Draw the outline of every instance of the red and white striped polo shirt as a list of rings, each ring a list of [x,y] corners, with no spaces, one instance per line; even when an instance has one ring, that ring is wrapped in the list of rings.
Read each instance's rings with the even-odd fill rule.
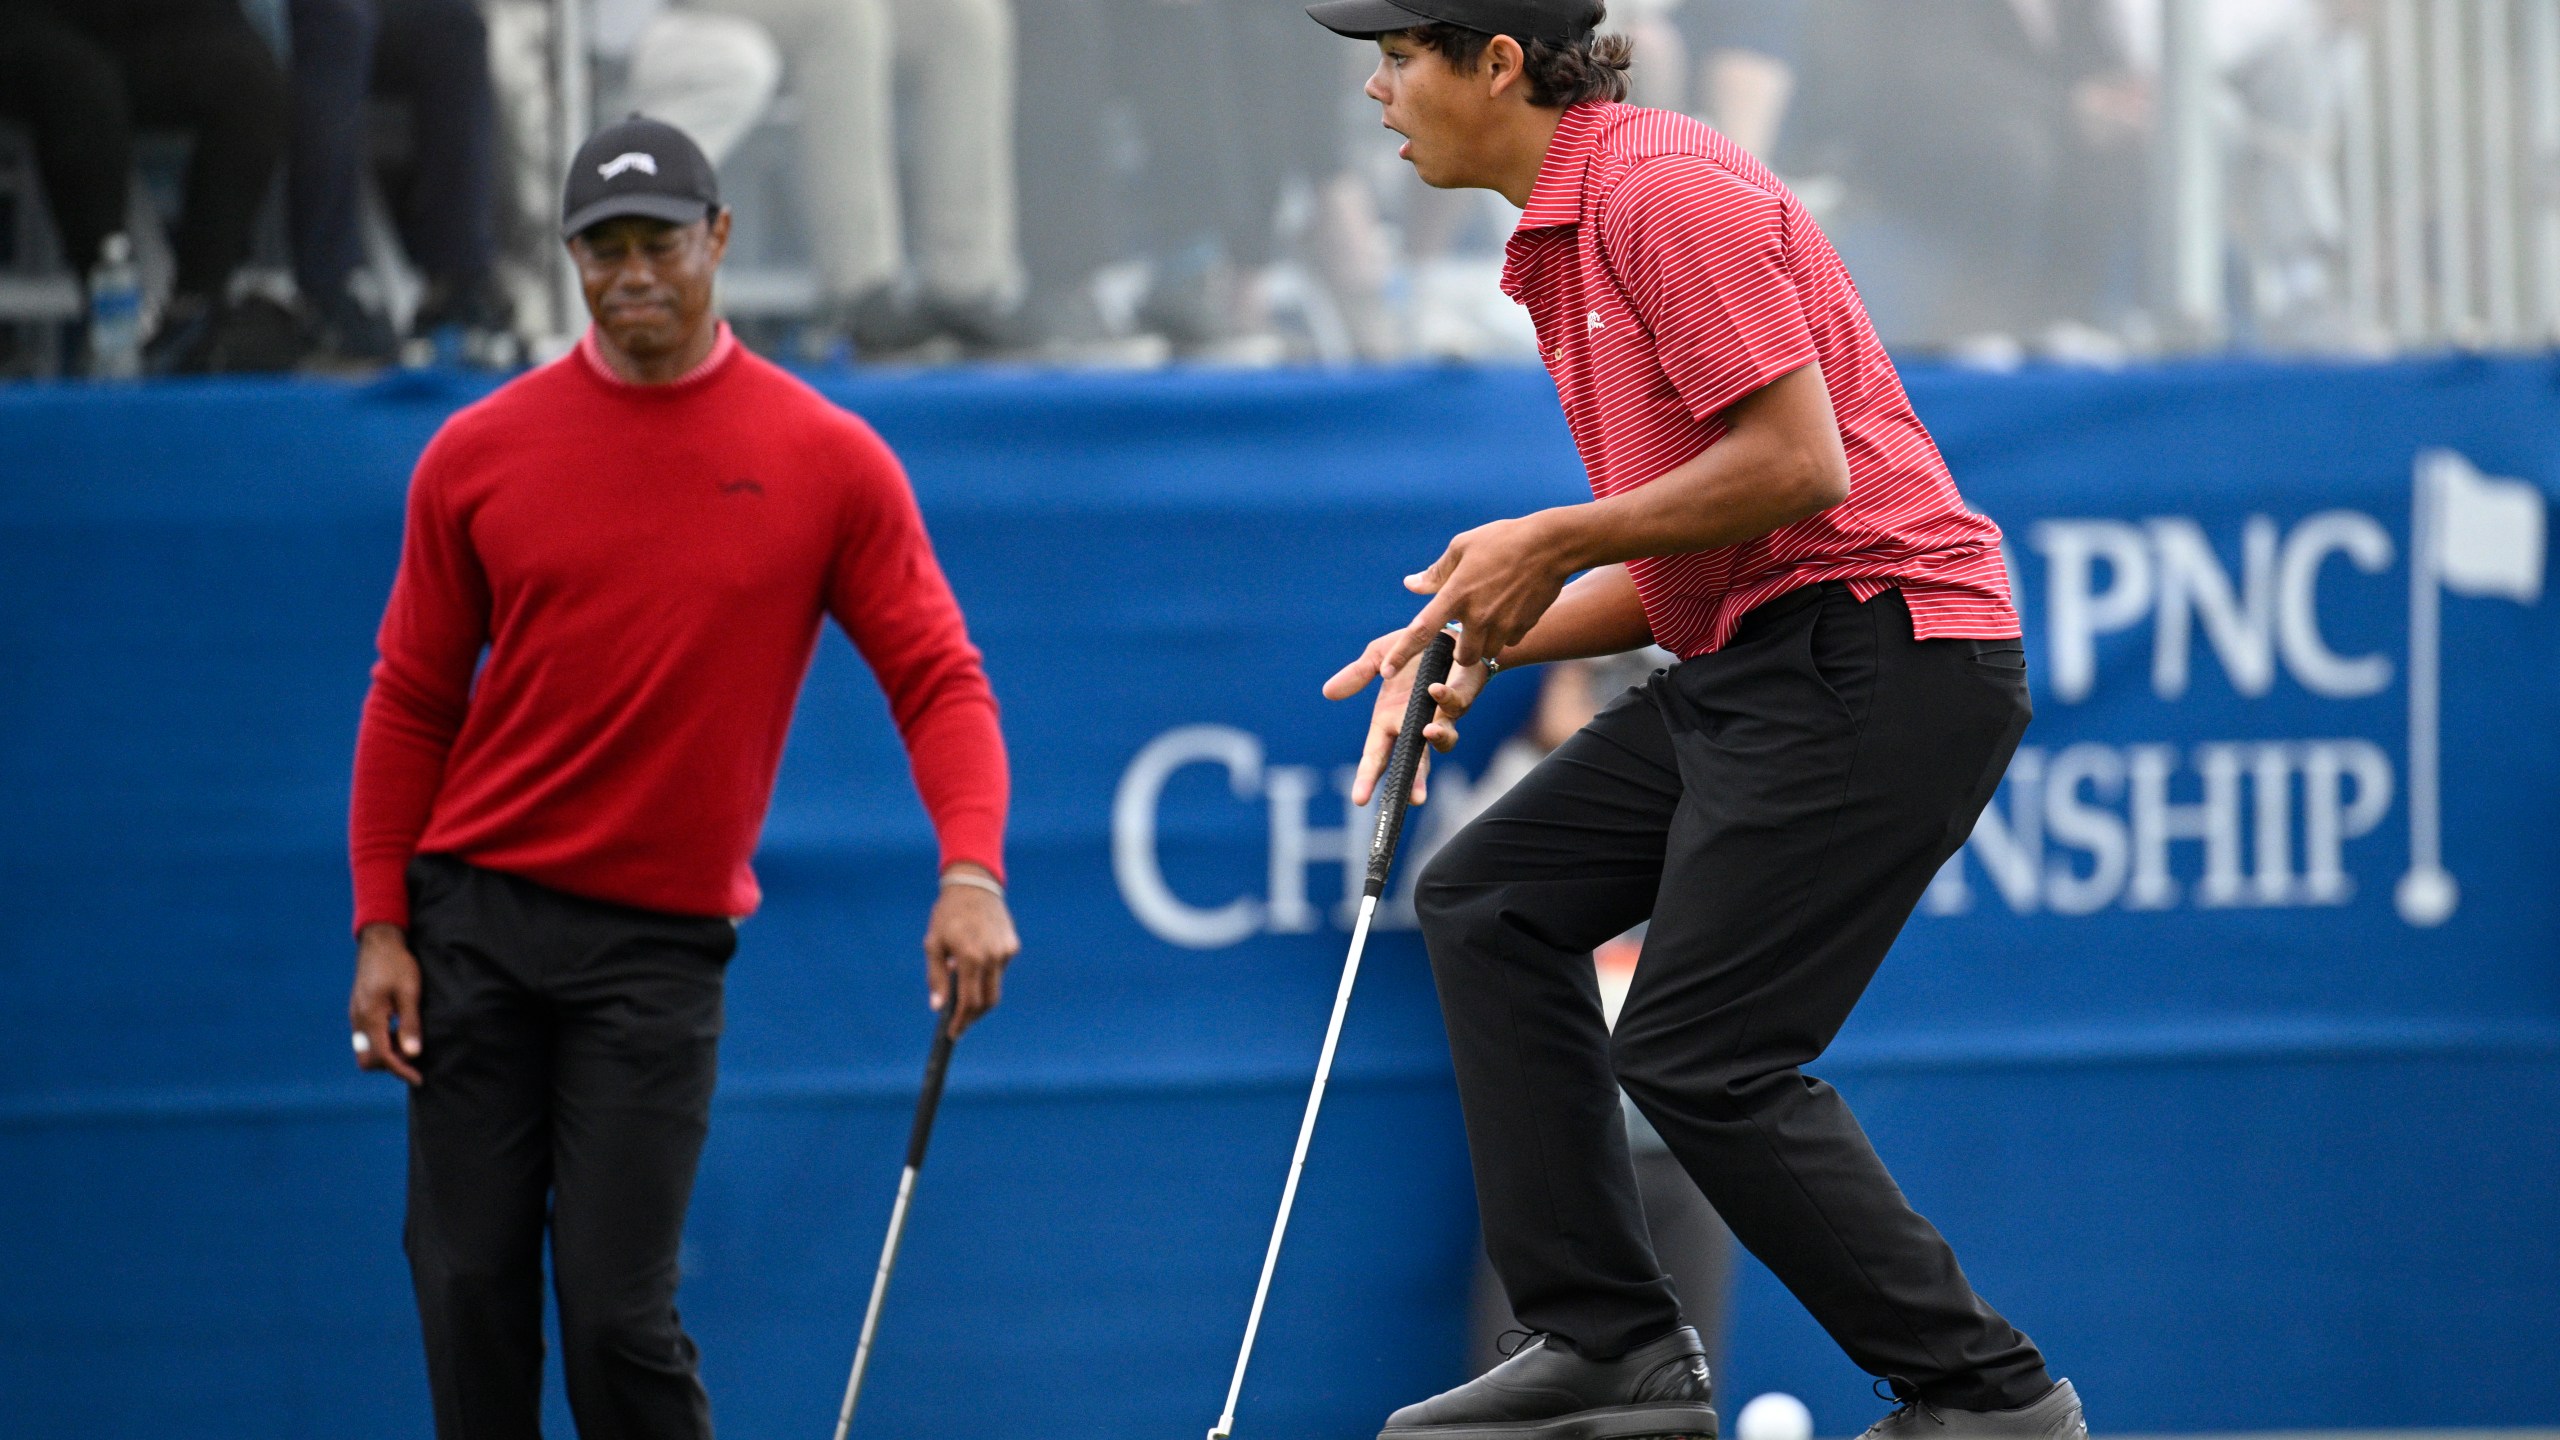
[[[1851,493],[1840,505],[1754,540],[1703,552],[1639,559],[1629,563],[1656,641],[1683,659],[1720,648],[1751,608],[1812,582],[1844,579],[1861,602],[1895,586],[1903,590],[1918,638],[2019,636],[1995,524],[1966,508],[1940,455],[1912,409],[1839,258],[1797,199],[1746,151],[1703,124],[1678,114],[1611,103],[1585,103],[1565,110],[1508,253],[1502,287],[1529,310],[1595,495],[1606,497],[1638,487],[1696,457],[1725,433],[1719,415],[1740,398],[1810,362],[1819,361],[1847,454]]]

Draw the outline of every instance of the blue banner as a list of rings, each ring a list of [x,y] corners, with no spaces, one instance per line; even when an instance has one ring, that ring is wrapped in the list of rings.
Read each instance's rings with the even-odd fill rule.
[[[2107,1431],[2550,1423],[2560,1115],[2560,765],[2546,741],[2560,684],[2544,542],[2560,456],[2560,370],[2539,362],[1912,376],[1912,392],[1973,503],[2004,525],[2039,716],[1983,826],[1941,877],[1827,1064],[1917,1203],[1952,1236],[1978,1286],[2044,1345]],[[1462,527],[1584,494],[1549,385],[1534,371],[1106,377],[965,374],[827,381],[905,456],[1003,703],[1018,776],[1012,879],[1026,943],[1002,1012],[962,1046],[864,1408],[866,1430],[1052,1439],[1182,1433],[1215,1419],[1341,960],[1358,817],[1342,794],[1364,711],[1320,699],[1321,678],[1413,608],[1397,582]],[[399,1246],[400,1101],[346,1066],[345,774],[410,461],[470,388],[428,376],[366,388],[246,384],[0,393],[0,1175],[0,1393],[29,1433],[279,1435],[428,1431]],[[685,1255],[684,1310],[730,1433],[814,1431],[841,1389],[926,1041],[917,940],[933,883],[931,840],[875,687],[834,637],[811,677],[759,863],[770,898],[734,964],[721,1096]],[[1444,1047],[1409,913],[1393,904],[1358,997],[1238,1434],[1342,1437],[1458,1377],[1474,1218]],[[1789,1389],[1835,1434],[1874,1418],[1864,1383],[1765,1273],[1747,1268],[1734,1296],[1728,1400]],[[1529,676],[1499,682],[1436,791],[1444,814],[1533,697]],[[1426,810],[1399,875],[1441,837]]]

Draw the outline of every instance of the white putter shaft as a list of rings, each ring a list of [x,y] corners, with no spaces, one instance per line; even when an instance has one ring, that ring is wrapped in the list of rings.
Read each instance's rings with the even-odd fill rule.
[[[860,1334],[857,1349],[833,1440],[846,1440],[873,1345],[919,1170],[912,1164],[903,1170],[889,1227]]]
[[[876,1271],[833,1440],[846,1440],[873,1348],[887,1293],[943,1091],[956,1034],[949,1028],[949,1017],[939,1017],[936,1022],[934,1043],[929,1055],[890,1222]]]
[[[1363,898],[1297,1141],[1224,1409],[1216,1426],[1208,1432],[1208,1440],[1229,1440],[1234,1428],[1235,1413],[1319,1113],[1378,898],[1372,894]]]

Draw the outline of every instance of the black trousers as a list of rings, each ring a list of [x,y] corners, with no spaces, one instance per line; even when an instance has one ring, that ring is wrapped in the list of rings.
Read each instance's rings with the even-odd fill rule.
[[[411,944],[423,970],[423,1083],[409,1095],[410,1168],[406,1241],[420,1313],[439,1440],[536,1440],[540,1433],[543,1238],[550,1236],[567,1394],[582,1440],[707,1440],[712,1431],[695,1348],[677,1319],[678,1247],[713,1094],[725,967],[736,943],[729,921],[667,915],[577,898],[444,856],[423,856],[411,865]]]
[[[1521,1321],[1599,1357],[1622,1353],[1679,1323],[1679,1303],[1648,1242],[1616,1091],[1624,1086],[1743,1245],[1771,1269],[1859,1365],[1953,1408],[1998,1408],[2029,1402],[2050,1387],[2039,1351],[1972,1291],[1945,1239],[1907,1203],[1837,1091],[1800,1070],[1824,1051],[1860,996],[1926,885],[1986,804],[2030,716],[2018,641],[1915,640],[1898,590],[1861,605],[1841,583],[1797,590],[1753,611],[1729,647],[1676,666],[1620,698],[1441,850],[1424,873],[1417,899],[1455,1061],[1488,1252]],[[1649,917],[1646,945],[1614,1035],[1604,1025],[1589,951]]]

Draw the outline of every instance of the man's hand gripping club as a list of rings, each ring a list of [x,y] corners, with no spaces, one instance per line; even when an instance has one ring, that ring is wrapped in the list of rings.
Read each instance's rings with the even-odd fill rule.
[[[1431,567],[1405,579],[1408,590],[1433,597],[1406,628],[1378,639],[1324,685],[1328,699],[1348,699],[1374,679],[1383,681],[1354,788],[1354,803],[1367,804],[1392,746],[1410,685],[1410,664],[1445,625],[1463,626],[1449,680],[1431,691],[1439,712],[1424,734],[1434,749],[1445,751],[1457,742],[1456,724],[1488,679],[1487,658],[1508,666],[1620,653],[1652,642],[1649,622],[1624,562],[1642,557],[1703,552],[1751,540],[1839,504],[1850,491],[1846,456],[1819,365],[1808,363],[1740,399],[1720,414],[1723,437],[1651,482],[1600,500],[1491,523],[1458,535]],[[1426,752],[1410,801],[1423,803]]]
[[[1440,630],[1456,624],[1459,636],[1449,677],[1430,691],[1438,711],[1423,733],[1432,750],[1447,751],[1458,741],[1457,725],[1493,672],[1489,664],[1529,634],[1556,601],[1570,570],[1545,542],[1540,515],[1496,522],[1459,534],[1429,568],[1405,578],[1407,590],[1432,597],[1406,628],[1381,636],[1324,684],[1323,693],[1332,700],[1350,699],[1375,679],[1381,684],[1352,790],[1354,804],[1368,805],[1393,749],[1413,680],[1413,664]],[[1411,804],[1426,800],[1430,756],[1427,750],[1416,769]]]
[[[930,917],[924,942],[930,1007],[937,1012],[949,1011],[949,1022],[955,1038],[1000,1003],[1005,970],[1022,946],[1001,887],[984,867],[965,861],[952,865]]]

